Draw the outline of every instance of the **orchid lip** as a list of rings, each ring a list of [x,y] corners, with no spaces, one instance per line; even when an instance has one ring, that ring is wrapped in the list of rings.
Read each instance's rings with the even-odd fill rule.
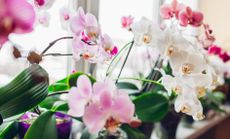
[[[151,41],[151,35],[147,34],[145,34],[142,39],[144,40],[142,41],[146,44],[149,44]]]

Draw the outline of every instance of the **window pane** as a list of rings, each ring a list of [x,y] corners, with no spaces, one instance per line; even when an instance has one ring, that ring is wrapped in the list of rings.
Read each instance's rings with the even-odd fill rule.
[[[27,53],[30,51],[35,51],[39,53],[41,53],[50,42],[58,38],[62,37],[67,36],[67,31],[62,29],[60,21],[59,13],[59,9],[65,5],[67,5],[69,1],[67,0],[57,0],[52,7],[48,10],[47,11],[50,15],[50,23],[48,27],[45,27],[41,25],[37,25],[32,33],[20,35],[11,35],[10,37],[11,41],[19,46],[20,50],[21,50]],[[43,62],[41,64],[49,73],[50,77],[55,80],[58,79],[62,78],[66,76],[67,66],[67,58],[65,57],[45,57]],[[53,53],[57,52],[60,53],[67,53],[67,50],[68,44],[66,40],[61,40],[63,41],[58,42],[55,46],[48,51],[48,53],[52,52]],[[25,68],[25,66],[21,66],[23,67],[17,69],[17,66],[14,67],[18,70],[10,72],[10,75],[14,75],[19,73],[17,72]],[[10,52],[5,51],[5,54],[1,54],[4,52],[1,52],[0,57],[5,57],[3,56]],[[27,62],[25,58],[24,60],[19,60],[23,63],[27,63],[26,66],[28,66],[28,62]],[[6,73],[6,71],[0,71],[0,75]],[[13,66],[15,64],[9,63],[5,63],[5,64]],[[18,62],[19,61],[15,61],[16,66]],[[7,49],[9,48],[5,48],[3,49]],[[5,65],[1,65],[2,63],[0,65],[3,66]]]
[[[143,16],[149,19],[154,19],[152,18],[158,19],[155,17],[155,7],[158,7],[155,2],[159,0],[100,0],[99,7],[99,20],[101,27],[103,33],[105,33],[109,34],[114,41],[114,43],[118,46],[120,50],[125,44],[131,41],[133,36],[132,33],[121,27],[121,17],[124,16],[129,16],[129,15],[133,16],[135,21],[136,21],[140,20]],[[147,52],[148,52],[147,48],[143,47],[141,48],[133,48],[131,52],[131,54],[125,67],[122,73],[122,76],[135,76],[137,70],[140,70],[135,67],[145,68],[146,66],[144,65],[140,65],[139,66],[140,62],[145,63],[139,58],[138,60],[138,56],[142,57],[143,56],[145,57]],[[106,69],[107,69],[108,65],[107,66],[103,65],[98,65],[97,72],[97,77],[100,78],[104,78]],[[114,70],[112,74],[112,78],[116,78],[120,70],[122,62],[124,60],[124,55],[122,59]],[[152,65],[148,63],[147,66]],[[147,68],[145,69],[149,69],[151,68]]]

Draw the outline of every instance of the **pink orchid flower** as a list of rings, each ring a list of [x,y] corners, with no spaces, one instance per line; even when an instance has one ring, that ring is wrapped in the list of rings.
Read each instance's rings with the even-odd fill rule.
[[[118,127],[123,123],[132,123],[134,118],[133,116],[135,110],[134,105],[130,99],[127,93],[121,91],[116,89],[114,82],[107,78],[104,82],[97,82],[92,86],[89,79],[84,75],[79,77],[77,83],[77,87],[73,87],[70,92],[68,101],[70,110],[69,109],[69,114],[73,116],[79,117],[83,116],[83,121],[89,130],[90,133],[96,133],[105,128],[112,133],[116,132]]]
[[[85,14],[82,8],[80,7],[77,12],[77,15],[71,18],[70,21],[70,27],[73,33],[75,33],[76,36],[78,36],[82,34],[82,32],[85,32],[87,36],[94,38],[98,36],[99,32],[99,29],[97,21],[95,16],[90,13]]]
[[[179,15],[180,25],[186,27],[188,25],[190,25],[194,27],[200,27],[198,26],[202,25],[203,19],[203,14],[201,12],[193,11],[192,10],[190,7],[186,7],[183,11],[181,11]]]
[[[37,14],[37,23],[45,27],[48,27],[50,23],[50,18],[51,18],[49,13],[45,11],[43,11]]]
[[[170,19],[174,17],[176,17],[177,20],[180,12],[180,11],[184,9],[185,7],[185,5],[180,3],[179,4],[177,0],[173,0],[171,4],[165,4],[161,6],[160,10],[160,14],[163,19]]]
[[[103,62],[104,60],[101,55],[101,54],[103,51],[103,50],[99,45],[92,43],[91,45],[91,42],[86,42],[80,37],[75,37],[75,39],[73,41],[73,50],[74,58],[77,62],[81,57],[84,59],[92,63]]]
[[[68,114],[73,115],[71,116],[79,117],[83,116],[85,110],[85,106],[90,102],[92,96],[93,88],[92,90],[92,85],[89,79],[86,75],[83,75],[79,77],[77,81],[77,87],[72,87],[69,93],[68,101],[69,107],[70,108],[68,112]]]
[[[74,56],[75,60],[79,60],[81,57],[88,61],[92,63],[98,63],[98,62],[102,63],[109,60],[115,55],[118,53],[118,48],[113,44],[112,40],[109,36],[105,34],[101,36],[97,43],[96,44],[93,40],[92,42],[91,39],[83,33],[82,34],[82,35],[78,37],[74,37],[76,38],[73,40],[73,48]]]
[[[203,35],[201,35],[199,39],[200,39],[200,41],[204,47],[205,48],[207,48],[212,45],[215,41],[216,40],[214,35],[213,34],[212,28],[211,30],[208,24],[203,24],[204,29],[205,31]]]
[[[112,55],[116,55],[118,53],[118,49],[113,43],[112,39],[106,34],[105,33],[102,37],[101,35],[101,44],[105,51]]]
[[[121,19],[122,27],[128,29],[130,29],[130,27],[133,22],[134,18],[131,16],[123,16]]]
[[[8,39],[8,37],[10,33],[14,33],[21,34],[31,32],[33,29],[33,25],[35,21],[35,12],[32,6],[25,0],[0,0],[0,43],[0,48]]]
[[[99,26],[98,25],[97,21],[95,16],[89,13],[85,14],[82,8],[80,7],[77,12],[77,15],[72,17],[70,20],[70,27],[72,31],[75,35],[75,40],[74,38],[73,42],[74,59],[78,61],[81,57],[90,62],[93,63],[105,62],[109,60],[115,55],[118,53],[118,49],[113,43],[112,39],[106,34],[102,34]]]
[[[85,124],[91,133],[96,133],[103,129],[104,127],[111,133],[113,133],[117,131],[117,129],[121,123],[130,123],[132,120],[134,113],[134,105],[127,94],[124,92],[112,92],[109,90],[105,89],[100,92],[100,100],[98,103],[94,103],[88,104],[90,105],[86,107],[84,117],[83,115],[83,120]]]
[[[62,28],[64,29],[68,29],[68,26],[70,18],[71,17],[69,9],[65,6],[63,7],[59,10],[60,19]]]

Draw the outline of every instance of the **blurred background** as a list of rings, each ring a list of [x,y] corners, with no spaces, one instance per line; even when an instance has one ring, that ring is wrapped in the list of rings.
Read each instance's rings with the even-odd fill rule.
[[[144,16],[155,21],[159,26],[162,22],[159,15],[159,7],[165,2],[171,2],[171,0],[68,0],[56,0],[52,8],[48,10],[51,16],[49,26],[47,27],[37,25],[36,29],[31,33],[24,35],[11,35],[9,39],[13,42],[5,45],[9,47],[3,47],[0,53],[0,85],[4,85],[9,81],[29,64],[25,59],[19,59],[15,60],[9,51],[13,51],[11,46],[15,45],[26,55],[31,51],[41,52],[50,42],[58,38],[72,35],[67,31],[62,29],[60,24],[59,9],[66,5],[72,12],[76,11],[79,6],[83,7],[86,11],[90,12],[97,16],[103,32],[105,32],[111,36],[117,46],[121,49],[124,45],[132,40],[132,34],[121,27],[121,17],[131,15],[137,20]],[[202,11],[204,15],[204,22],[209,24],[213,31],[216,37],[216,43],[229,53],[230,49],[230,8],[229,10],[230,0],[179,0],[180,2],[185,3],[193,8],[191,9]],[[94,70],[93,74],[100,80],[104,79],[106,70],[107,70],[109,63],[105,64],[91,65],[85,61],[73,62],[73,58],[63,57],[46,57],[41,64],[49,73],[51,81],[51,83],[68,75],[74,70],[81,71],[89,71],[92,67]],[[190,138],[195,138],[210,139],[211,136],[217,136],[219,139],[227,133],[230,128],[230,117],[223,117],[212,121],[204,121],[194,124],[192,128],[185,128],[184,126],[180,126],[178,130],[177,136],[179,139]],[[145,77],[150,71],[157,56],[154,52],[154,49],[146,48],[136,48],[132,50],[127,65],[122,73],[122,77],[139,76],[140,72]],[[68,40],[64,40],[58,43],[49,51],[61,53],[71,53],[71,45]],[[117,77],[121,65],[118,65],[111,74],[112,77]],[[191,33],[196,34],[200,32],[200,30],[195,30],[191,28]],[[206,134],[208,136],[201,136]]]

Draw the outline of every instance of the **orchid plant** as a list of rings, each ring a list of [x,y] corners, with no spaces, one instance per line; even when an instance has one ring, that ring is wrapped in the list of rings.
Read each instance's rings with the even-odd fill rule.
[[[114,43],[111,37],[107,34],[103,32],[95,16],[90,13],[86,13],[80,6],[75,14],[71,14],[67,7],[61,8],[59,12],[63,30],[71,31],[72,36],[62,37],[50,43],[48,47],[40,53],[34,52],[30,52],[26,58],[31,64],[28,71],[18,76],[15,81],[12,81],[12,89],[7,90],[10,96],[4,94],[7,87],[0,88],[0,95],[5,97],[15,96],[10,100],[4,100],[5,103],[0,102],[0,111],[1,119],[6,127],[1,128],[0,137],[6,139],[17,136],[22,139],[48,139],[68,139],[70,135],[72,124],[78,121],[82,123],[84,128],[80,133],[80,139],[97,138],[110,138],[114,137],[119,138],[142,139],[150,138],[142,129],[144,123],[150,123],[164,121],[172,111],[178,113],[178,118],[182,113],[191,116],[195,120],[203,120],[205,117],[200,99],[206,97],[206,92],[210,92],[223,82],[223,77],[227,72],[218,66],[223,64],[230,60],[230,55],[215,44],[215,37],[208,24],[203,23],[203,14],[175,0],[168,4],[163,4],[160,9],[160,14],[163,20],[161,25],[154,24],[154,22],[144,17],[136,22],[133,16],[125,16],[121,18],[121,23],[122,27],[133,34],[133,40],[128,43],[120,50]],[[71,56],[76,61],[82,59],[92,63],[110,64],[107,71],[106,77],[103,81],[99,81],[89,74],[78,71],[74,71],[71,75],[53,84],[48,85],[41,88],[43,96],[32,97],[33,91],[29,91],[26,85],[23,91],[13,87],[22,82],[21,78],[30,81],[27,85],[36,88],[38,84],[47,82],[45,72],[41,74],[35,70],[49,49],[55,45],[55,43],[64,39],[70,39],[72,50],[72,54],[51,54],[54,56]],[[0,47],[4,47],[11,33],[15,33],[19,34],[33,31],[35,25],[49,26],[49,22],[50,16],[46,10],[53,6],[54,0],[34,0],[30,3],[25,0],[0,0]],[[148,77],[136,77],[124,78],[120,77],[131,51],[136,46],[153,48],[158,56]],[[116,66],[116,62],[123,54],[125,57],[121,69],[117,78],[112,78],[111,73]],[[186,31],[191,28],[199,28],[204,27],[204,33],[199,36],[194,36],[188,35]],[[15,47],[13,53],[16,59],[22,57],[20,50]],[[15,90],[26,92],[24,96],[13,94]],[[141,88],[130,82],[131,80],[135,80],[141,83]],[[30,98],[31,102],[36,102],[36,104],[22,103]],[[217,63],[210,59],[213,55],[218,58]],[[6,106],[13,109],[8,112]],[[174,105],[174,110],[170,108]]]

